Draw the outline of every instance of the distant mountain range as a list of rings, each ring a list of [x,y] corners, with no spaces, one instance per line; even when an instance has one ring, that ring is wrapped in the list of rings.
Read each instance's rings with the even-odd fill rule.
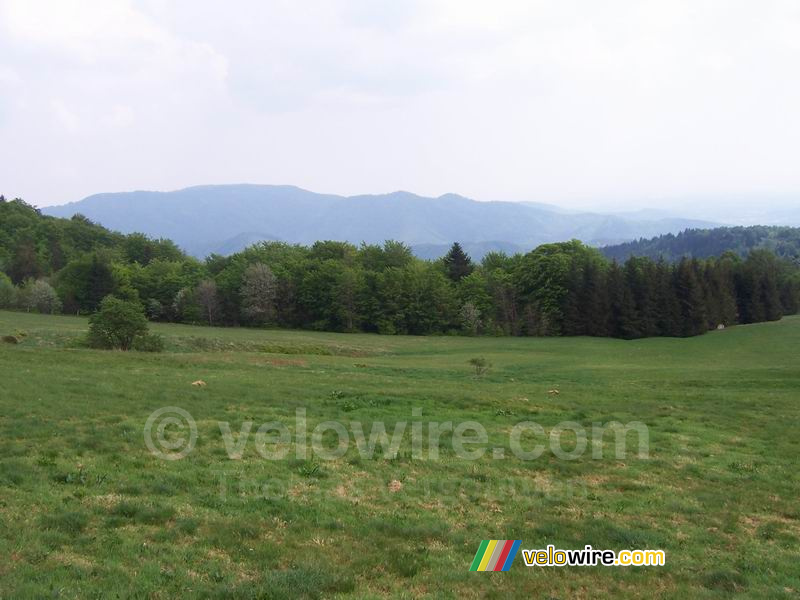
[[[200,186],[169,192],[140,191],[98,194],[70,204],[44,208],[43,213],[67,218],[79,213],[111,229],[126,233],[138,232],[171,239],[191,254],[201,258],[211,253],[230,254],[262,240],[280,240],[292,243],[310,244],[319,240],[378,243],[392,238],[410,245],[419,257],[434,258],[443,255],[454,241],[459,241],[476,260],[491,250],[503,250],[510,253],[527,251],[543,243],[579,239],[590,245],[603,246],[695,228],[716,227],[712,222],[681,218],[570,212],[552,206],[533,203],[481,202],[450,193],[433,199],[402,191],[379,195],[342,196],[316,193],[290,186],[240,184]]]

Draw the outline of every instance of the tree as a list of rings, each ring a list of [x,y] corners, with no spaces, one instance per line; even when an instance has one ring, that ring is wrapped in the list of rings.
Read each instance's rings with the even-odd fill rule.
[[[504,268],[497,268],[488,272],[488,285],[492,300],[494,311],[494,320],[502,332],[508,335],[519,335],[521,326],[520,321],[517,288],[513,274]]]
[[[219,313],[219,302],[217,286],[214,280],[202,280],[198,286],[196,292],[196,298],[200,308],[209,325],[213,324]]]
[[[450,280],[457,282],[471,273],[474,267],[470,258],[463,250],[459,243],[455,242],[443,259],[446,274]]]
[[[19,293],[19,301],[23,308],[29,311],[35,310],[40,313],[47,314],[54,314],[61,311],[62,304],[55,290],[45,280],[39,280],[27,279]]]
[[[608,336],[608,300],[605,276],[605,264],[599,261],[589,261],[584,268],[579,303],[583,325],[583,333],[592,336]]]
[[[683,258],[675,270],[674,276],[675,294],[677,298],[680,312],[680,335],[684,337],[698,335],[708,331],[708,321],[705,300],[702,287],[697,275],[698,267],[697,261]]]
[[[114,291],[114,282],[112,270],[110,264],[107,260],[101,258],[95,253],[92,258],[88,273],[87,290],[87,304],[86,308],[91,311],[96,311],[103,298],[110,294]]]
[[[484,318],[492,316],[492,299],[490,294],[489,285],[486,274],[482,268],[477,268],[471,274],[461,279],[457,287],[457,293],[462,306],[466,304],[470,304],[476,308]]]
[[[458,303],[450,281],[431,263],[417,261],[402,270],[402,294],[400,303],[403,323],[402,330],[415,335],[423,335],[446,331],[457,326]]]
[[[410,248],[401,242],[390,240],[385,242],[383,246],[363,244],[358,250],[357,259],[365,270],[379,272],[391,267],[402,268],[411,262],[414,258]]]
[[[196,297],[196,290],[191,288],[186,287],[180,289],[176,294],[171,306],[171,311],[176,320],[189,323],[197,323],[203,318]]]
[[[525,255],[515,269],[515,280],[526,307],[527,334],[532,335],[556,335],[562,332],[564,316],[570,282],[570,273],[575,262],[581,263],[591,260],[602,260],[596,249],[590,249],[576,239],[569,242],[545,244]]]
[[[154,298],[150,298],[146,304],[146,314],[147,318],[151,321],[155,321],[159,319],[163,316],[164,312],[164,308],[160,302]]]
[[[609,307],[609,335],[625,339],[633,339],[641,336],[637,321],[636,309],[632,293],[625,277],[624,270],[614,260],[609,268],[607,280]]]
[[[656,264],[654,273],[655,281],[655,305],[656,319],[655,323],[658,336],[664,336],[674,337],[681,335],[681,319],[680,308],[673,283],[672,269],[665,261],[661,260]]]
[[[337,310],[336,315],[340,323],[343,330],[349,332],[356,331],[360,326],[360,304],[364,283],[363,273],[361,269],[350,267],[345,267],[339,276],[335,286],[335,292],[337,300]]]
[[[39,257],[37,252],[35,240],[32,235],[23,235],[13,252],[11,263],[8,273],[14,283],[20,284],[27,279],[37,279],[44,274]]]
[[[783,315],[783,311],[778,284],[778,273],[779,269],[777,257],[771,252],[762,249],[752,251],[745,262],[752,263],[752,269],[756,272],[757,292],[764,312],[763,316],[764,320],[771,321],[779,320]]]
[[[481,311],[471,302],[466,302],[460,309],[459,315],[462,326],[465,331],[472,335],[477,335],[481,325]]]
[[[16,289],[8,276],[0,272],[0,308],[4,309],[13,307],[16,302],[16,298],[17,294]]]
[[[109,295],[101,301],[99,310],[90,317],[88,341],[90,346],[98,348],[127,350],[131,349],[136,339],[147,335],[148,330],[147,321],[142,307],[136,302],[124,301]]]
[[[241,289],[242,305],[242,312],[248,318],[257,323],[262,323],[272,320],[275,315],[275,301],[277,289],[276,277],[268,266],[262,263],[256,263],[248,267],[244,272]]]
[[[163,318],[169,319],[177,317],[172,309],[176,296],[182,288],[194,288],[204,275],[203,269],[199,262],[191,259],[179,261],[173,261],[154,259],[145,268],[134,264],[130,268],[130,278],[131,284],[138,292],[141,301],[147,303],[151,300],[156,300],[164,309]]]

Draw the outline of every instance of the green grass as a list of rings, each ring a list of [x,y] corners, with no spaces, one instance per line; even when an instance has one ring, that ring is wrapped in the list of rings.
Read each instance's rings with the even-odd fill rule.
[[[85,319],[0,312],[0,335],[28,333],[19,345],[0,343],[0,598],[223,598],[438,597],[442,598],[581,597],[791,598],[800,593],[797,547],[800,541],[798,409],[800,318],[728,329],[697,338],[640,340],[395,337],[154,325],[153,329],[166,337],[168,352],[158,355],[87,350],[77,343],[87,327]],[[311,457],[270,461],[258,456],[251,436],[241,460],[229,460],[217,421],[227,421],[235,434],[244,422],[284,421],[292,430],[296,408],[306,408],[310,429],[322,421],[360,422],[368,433],[373,422],[412,421],[412,409],[422,408],[424,421],[478,421],[488,430],[490,448],[506,448],[506,459],[460,460],[452,450],[450,434],[441,436],[439,460],[412,460],[408,433],[396,459],[362,457],[353,442],[345,456],[332,462]],[[650,432],[650,459],[613,458],[611,437],[604,443],[605,459],[559,460],[549,453],[534,461],[519,461],[508,452],[508,432],[517,422],[534,420],[548,430],[560,422],[644,421]],[[509,573],[468,573],[481,539],[522,539],[522,547],[664,548],[668,565],[660,568],[526,568],[519,556]],[[200,429],[196,449],[182,461],[167,462],[148,453],[142,431],[150,413],[163,406],[179,406],[191,412]],[[468,360],[483,356],[494,366],[478,379]]]

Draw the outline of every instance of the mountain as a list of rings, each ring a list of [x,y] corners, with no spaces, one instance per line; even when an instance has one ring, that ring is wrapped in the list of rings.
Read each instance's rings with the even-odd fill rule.
[[[669,261],[675,261],[683,257],[706,258],[719,255],[727,251],[732,251],[742,256],[755,249],[767,249],[779,256],[800,262],[800,228],[780,226],[741,226],[737,227],[723,227],[712,229],[690,229],[675,235],[670,233],[649,239],[644,239],[602,248],[601,251],[608,257],[622,262],[631,256],[642,256],[654,259],[663,258]]]
[[[543,243],[577,238],[591,245],[607,245],[670,232],[676,233],[686,228],[715,226],[710,222],[672,218],[641,219],[605,214],[567,212],[547,205],[507,202],[479,202],[452,193],[430,199],[403,191],[379,195],[342,196],[316,193],[290,186],[240,184],[200,186],[169,192],[140,191],[98,194],[70,204],[42,209],[48,215],[66,217],[79,213],[109,228],[125,233],[138,232],[171,239],[188,252],[199,257],[214,253],[231,253],[262,239],[307,244],[320,240],[379,243],[391,238],[419,248],[431,257],[443,254],[454,240],[478,251],[472,258],[480,258],[480,248],[506,244],[511,248],[527,251]]]

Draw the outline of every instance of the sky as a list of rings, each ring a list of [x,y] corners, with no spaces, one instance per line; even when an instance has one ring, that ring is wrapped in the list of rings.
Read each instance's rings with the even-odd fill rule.
[[[290,183],[313,191],[351,195],[406,190],[433,196],[451,192],[482,200],[537,201],[578,209],[636,210],[646,208],[721,214],[733,203],[774,207],[800,205],[800,6],[796,0],[508,0],[302,0],[210,0],[0,0],[0,193],[44,206],[74,201],[95,193],[143,189],[168,190],[208,183]]]

